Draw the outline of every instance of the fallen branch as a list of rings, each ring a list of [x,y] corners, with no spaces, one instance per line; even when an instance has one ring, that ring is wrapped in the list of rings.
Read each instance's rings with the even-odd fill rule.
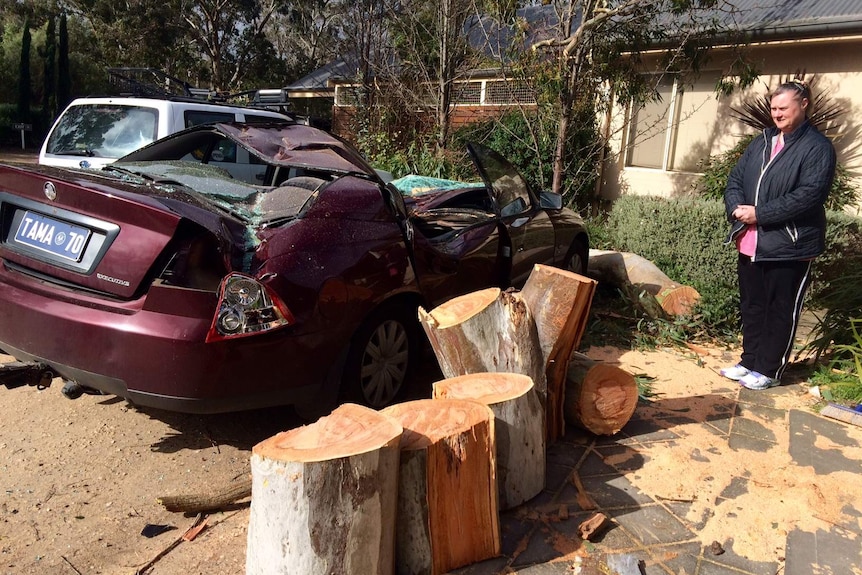
[[[158,498],[158,502],[164,506],[168,511],[190,513],[195,514],[223,510],[237,503],[236,502],[251,496],[251,489],[252,481],[250,476],[226,487],[222,492],[208,495],[191,494],[164,496]]]

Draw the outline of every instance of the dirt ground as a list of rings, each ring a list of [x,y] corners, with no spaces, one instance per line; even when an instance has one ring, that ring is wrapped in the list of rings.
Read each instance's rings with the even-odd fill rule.
[[[111,396],[85,396],[73,402],[61,396],[57,379],[52,387],[41,391],[31,387],[0,391],[0,574],[132,574],[170,548],[196,519],[165,511],[157,502],[158,496],[181,493],[206,493],[248,474],[250,449],[258,441],[301,423],[289,408],[216,416],[194,416],[144,411]],[[710,509],[711,516],[702,533],[705,544],[736,532],[738,541],[753,541],[752,548],[735,550],[753,560],[772,560],[783,551],[784,535],[799,522],[827,524],[839,515],[848,498],[862,492],[862,474],[814,477],[810,469],[796,467],[786,454],[787,437],[778,439],[785,448],[753,457],[749,451],[734,452],[712,434],[692,432],[683,447],[657,446],[630,478],[641,490],[673,499],[696,501],[691,513],[702,514],[713,497],[736,477],[749,473],[759,478],[745,500],[725,509]],[[654,391],[664,398],[694,398],[712,388],[729,389],[716,371],[730,356],[716,349],[704,355],[675,351],[629,352],[611,348],[592,348],[586,353],[598,359],[614,361],[632,373],[652,376]],[[180,542],[154,563],[148,574],[231,574],[244,573],[248,506],[239,504],[236,509],[208,516],[206,529],[191,542]],[[780,408],[806,408],[813,400],[801,389]],[[141,534],[148,525],[163,525],[170,529],[152,538]],[[709,408],[692,400],[690,409]],[[801,508],[816,509],[816,513],[799,512]],[[690,456],[709,453],[709,458]]]

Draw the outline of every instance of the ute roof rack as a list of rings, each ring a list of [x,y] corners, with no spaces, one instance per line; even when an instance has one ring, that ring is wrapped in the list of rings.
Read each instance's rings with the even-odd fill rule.
[[[118,89],[120,95],[182,101],[204,102],[215,104],[225,104],[242,107],[263,108],[287,114],[290,110],[289,99],[284,89],[265,89],[251,90],[230,94],[197,87],[157,69],[142,67],[107,67],[110,83]]]

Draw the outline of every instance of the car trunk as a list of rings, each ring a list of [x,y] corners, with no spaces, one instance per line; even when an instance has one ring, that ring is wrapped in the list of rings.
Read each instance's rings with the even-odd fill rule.
[[[37,172],[19,170],[13,167],[0,166],[0,254],[7,267],[56,284],[123,299],[137,298],[163,270],[174,250],[165,250],[174,238],[184,217],[197,216],[198,223],[213,230],[225,229],[212,214],[194,205],[194,199],[177,192],[170,193],[155,186],[129,184],[93,173],[44,168]]]

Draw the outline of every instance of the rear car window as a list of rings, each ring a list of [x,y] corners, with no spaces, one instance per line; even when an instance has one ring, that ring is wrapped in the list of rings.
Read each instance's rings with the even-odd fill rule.
[[[184,113],[184,117],[185,127],[187,128],[198,125],[222,122],[232,122],[236,120],[235,114],[231,113],[193,110],[186,110]]]
[[[45,149],[48,154],[64,155],[68,154],[110,158],[119,158],[155,140],[157,136],[158,120],[158,110],[150,107],[109,104],[88,104],[69,107],[51,133]]]

